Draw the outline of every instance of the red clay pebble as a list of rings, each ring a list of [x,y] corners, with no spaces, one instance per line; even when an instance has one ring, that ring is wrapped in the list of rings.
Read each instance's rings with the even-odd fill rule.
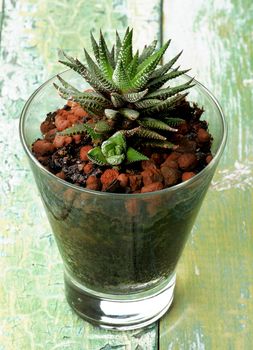
[[[183,153],[178,159],[178,163],[179,167],[183,170],[190,170],[194,168],[196,166],[197,162],[197,158],[195,154],[191,153]]]
[[[65,179],[65,175],[63,171],[61,171],[57,173],[56,176],[64,180]]]
[[[54,129],[52,129],[46,133],[44,137],[46,139],[44,140],[51,141],[54,139],[54,138],[56,134],[57,130],[55,127]]]
[[[82,107],[78,105],[79,106],[75,106],[72,108],[72,112],[79,120],[82,117],[84,117],[88,115],[88,114]]]
[[[47,133],[51,130],[55,128],[54,122],[46,120],[45,121],[41,123],[40,128],[41,132],[43,135]]]
[[[164,166],[164,167],[161,168],[161,172],[164,178],[164,181],[166,186],[170,186],[174,185],[178,183],[180,178],[181,178],[181,174],[179,170]]]
[[[114,181],[118,178],[119,174],[119,172],[115,169],[106,169],[102,175],[100,179],[103,186],[102,190],[106,190],[109,186]]]
[[[194,172],[184,172],[182,175],[182,180],[183,182],[188,180],[196,175]]]
[[[210,135],[205,129],[201,128],[198,130],[197,137],[199,141],[199,142],[204,143],[209,142],[210,140]]]
[[[157,191],[163,189],[163,184],[160,182],[154,182],[152,183],[142,187],[141,189],[141,193],[144,193]]]
[[[37,140],[33,145],[33,152],[37,155],[43,155],[41,156],[48,154],[48,153],[52,153],[55,149],[54,145],[50,142],[46,140]]]
[[[117,180],[118,179],[120,186],[124,188],[127,187],[129,179],[127,174],[123,173],[122,173],[118,176]]]
[[[72,137],[70,136],[56,135],[54,139],[53,144],[56,148],[60,148],[69,144],[72,142]]]
[[[206,159],[206,163],[209,164],[213,158],[214,157],[210,154],[211,155],[207,155]]]
[[[156,163],[154,164],[158,164],[160,165],[163,161],[163,154],[159,153],[153,153],[151,156],[151,160],[152,160]]]
[[[100,181],[96,176],[92,175],[88,177],[86,183],[86,188],[90,189],[91,190],[99,190],[100,188]]]
[[[67,111],[63,110],[58,110],[57,114],[55,118],[55,125],[58,131],[62,131],[67,128],[71,126],[71,123],[67,118],[69,114]]]
[[[140,189],[141,187],[142,180],[142,176],[140,175],[129,175],[129,184],[131,191],[132,192],[133,192]]]
[[[71,125],[77,123],[79,121],[79,117],[72,113],[69,113],[67,119],[70,123]]]
[[[80,143],[81,141],[81,135],[77,134],[78,135],[73,135],[72,137],[76,144]]]
[[[165,166],[165,167],[169,167],[174,169],[178,169],[178,164],[176,160],[166,159],[164,163],[161,164],[161,168]]]
[[[93,147],[91,145],[88,145],[81,147],[80,152],[80,159],[84,161],[88,161],[89,159],[87,155],[88,151],[92,149]]]
[[[83,167],[83,171],[85,174],[89,174],[93,169],[93,164],[90,162],[89,162]]]
[[[141,171],[142,179],[144,186],[148,185],[154,182],[162,182],[163,178],[159,170],[157,169],[151,168],[147,168],[147,169],[142,172]]]
[[[176,127],[178,129],[178,133],[183,135],[187,134],[187,133],[189,130],[188,124],[185,122],[183,122]]]
[[[153,160],[145,160],[141,162],[142,169],[144,170],[148,168],[156,168],[156,166]]]

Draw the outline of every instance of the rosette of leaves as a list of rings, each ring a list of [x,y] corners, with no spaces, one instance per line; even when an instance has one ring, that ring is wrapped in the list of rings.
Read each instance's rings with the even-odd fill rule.
[[[108,164],[119,163],[127,161],[127,151],[134,145],[138,148],[137,152],[145,147],[171,148],[175,145],[168,141],[168,136],[172,133],[177,131],[176,126],[184,120],[173,116],[175,109],[185,98],[188,93],[180,93],[194,85],[191,80],[175,87],[164,85],[173,79],[187,72],[187,70],[171,69],[181,54],[181,52],[162,66],[157,67],[169,45],[170,39],[160,49],[156,50],[157,41],[153,41],[150,45],[144,47],[141,53],[137,50],[134,54],[132,44],[133,30],[127,29],[122,41],[116,31],[116,41],[111,50],[108,47],[101,31],[98,43],[91,33],[91,41],[93,49],[93,59],[84,48],[86,63],[82,63],[79,59],[71,57],[62,52],[64,59],[59,61],[78,73],[89,83],[93,91],[80,91],[58,76],[61,86],[54,84],[62,98],[77,102],[92,116],[94,124],[83,124],[64,130],[64,134],[87,132],[91,137],[96,147],[93,152],[89,153],[91,161],[96,162],[98,157]],[[107,149],[116,138],[123,138],[127,146],[120,146],[124,152],[119,154],[119,147],[109,151],[110,155],[115,152],[113,160],[108,155]]]
[[[119,131],[113,135],[103,142],[101,146],[97,146],[88,152],[88,156],[90,160],[97,164],[102,165],[111,165],[113,166],[121,164],[125,159],[129,163],[144,160],[148,160],[148,158],[133,148],[132,147],[128,147],[125,136]]]

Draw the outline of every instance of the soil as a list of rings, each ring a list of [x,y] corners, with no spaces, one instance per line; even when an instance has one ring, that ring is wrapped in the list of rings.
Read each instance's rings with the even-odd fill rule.
[[[177,127],[178,131],[169,133],[168,141],[175,143],[175,148],[166,150],[162,149],[140,148],[141,152],[149,157],[148,161],[139,162],[117,168],[111,168],[104,166],[99,166],[90,162],[87,156],[88,151],[93,147],[90,137],[84,133],[71,136],[62,136],[57,133],[77,123],[92,123],[95,121],[77,103],[69,102],[61,109],[48,114],[40,127],[42,137],[34,142],[32,146],[32,153],[45,168],[58,177],[76,185],[84,187],[91,190],[122,193],[145,193],[164,189],[188,180],[201,171],[212,159],[211,149],[212,137],[208,131],[208,123],[200,119],[204,111],[195,104],[191,104],[185,100],[175,111],[175,116],[185,120]]]

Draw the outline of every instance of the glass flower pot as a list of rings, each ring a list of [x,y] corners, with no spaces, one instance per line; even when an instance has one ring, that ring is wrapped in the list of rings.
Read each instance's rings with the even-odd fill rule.
[[[155,192],[139,194],[116,194],[93,191],[76,186],[60,179],[48,171],[36,160],[31,151],[31,145],[40,135],[40,123],[44,120],[47,113],[63,106],[64,102],[57,94],[52,84],[57,78],[53,77],[36,90],[26,103],[22,112],[20,123],[20,132],[22,143],[27,155],[51,226],[63,261],[66,298],[72,308],[83,318],[104,328],[131,329],[142,327],[155,321],[167,311],[172,302],[176,280],[175,269],[214,173],[224,148],[226,139],[226,124],[219,104],[206,88],[196,81],[187,100],[196,102],[205,108],[204,119],[208,121],[210,131],[214,139],[212,147],[214,158],[202,171],[189,180],[170,188]],[[60,74],[64,79],[83,89],[88,88],[81,77],[69,70]],[[181,78],[183,83],[191,78],[186,75]]]

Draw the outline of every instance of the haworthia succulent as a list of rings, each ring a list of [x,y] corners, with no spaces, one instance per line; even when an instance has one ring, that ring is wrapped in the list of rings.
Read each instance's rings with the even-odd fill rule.
[[[100,147],[95,147],[90,154],[90,159],[96,164],[119,164],[127,160],[126,149],[133,161],[133,155],[138,156],[139,151],[125,145],[122,152],[122,144],[113,141],[119,129],[122,137],[128,142],[139,145],[138,138],[143,139],[142,146],[170,148],[174,146],[167,141],[166,135],[170,132],[177,132],[176,126],[183,121],[179,118],[173,118],[174,109],[185,99],[186,94],[177,94],[193,86],[193,79],[178,86],[169,87],[165,85],[171,80],[187,72],[189,70],[179,70],[179,67],[172,69],[181,54],[181,52],[161,67],[157,67],[169,45],[170,39],[160,49],[156,49],[157,41],[155,40],[149,45],[144,47],[139,55],[139,51],[133,52],[133,30],[127,27],[122,41],[117,31],[115,43],[110,49],[101,31],[97,41],[91,32],[92,57],[84,48],[86,63],[82,63],[79,59],[67,55],[64,51],[60,51],[61,58],[60,62],[80,74],[91,86],[95,90],[91,92],[82,92],[61,78],[58,78],[62,86],[54,85],[62,97],[79,103],[94,119],[95,126],[87,126],[86,131],[90,136],[99,135],[99,140],[96,145],[103,143]]]

